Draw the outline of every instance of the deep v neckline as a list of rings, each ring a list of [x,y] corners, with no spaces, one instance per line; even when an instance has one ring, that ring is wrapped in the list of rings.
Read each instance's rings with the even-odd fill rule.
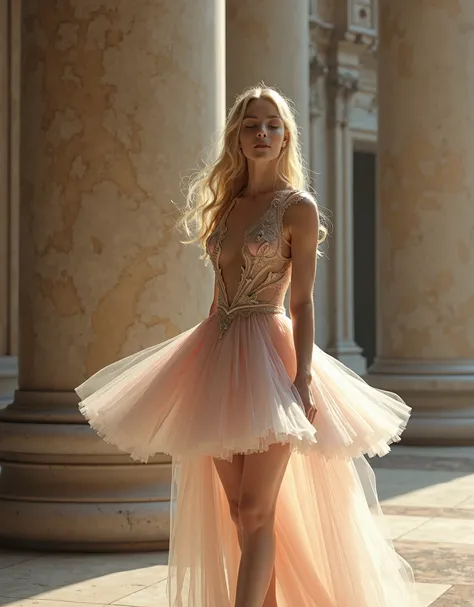
[[[242,252],[248,241],[248,237],[253,230],[263,221],[266,216],[273,208],[280,194],[289,190],[276,190],[273,195],[267,207],[257,218],[253,223],[246,227],[243,233],[243,241],[241,247]],[[235,207],[240,196],[236,196],[225,213],[222,220],[222,227],[220,241],[220,246],[225,238],[228,228],[228,218],[230,214]]]
[[[222,224],[219,235],[215,261],[217,270],[220,276],[221,284],[227,307],[233,304],[241,289],[243,276],[245,271],[246,264],[245,249],[248,245],[248,239],[253,230],[261,223],[274,207],[279,200],[280,195],[288,190],[282,189],[275,191],[266,209],[258,217],[254,222],[245,228],[243,235],[243,241],[240,250],[244,262],[241,266],[241,274],[234,297],[232,298],[232,302],[230,302],[222,270],[220,263],[220,259],[222,250],[222,243],[224,242],[228,228],[228,217],[236,205],[239,198],[240,194],[236,196],[225,213],[222,218]],[[290,190],[291,194],[294,191]]]

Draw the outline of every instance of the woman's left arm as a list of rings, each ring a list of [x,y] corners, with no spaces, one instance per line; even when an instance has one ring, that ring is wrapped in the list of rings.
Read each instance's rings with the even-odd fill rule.
[[[314,339],[314,309],[313,290],[316,273],[317,251],[319,236],[319,219],[317,207],[313,200],[309,198],[288,208],[286,215],[286,222],[291,238],[292,271],[291,282],[290,313],[293,326],[294,342],[296,354],[297,370],[294,385],[301,397],[308,419],[312,422],[316,411],[310,389],[311,377],[311,367]]]

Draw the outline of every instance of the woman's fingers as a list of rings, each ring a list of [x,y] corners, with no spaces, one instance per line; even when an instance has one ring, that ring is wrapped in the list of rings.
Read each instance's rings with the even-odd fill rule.
[[[313,403],[312,403],[305,405],[305,410],[307,418],[310,422],[311,424],[314,420],[315,416],[317,412],[317,409]]]

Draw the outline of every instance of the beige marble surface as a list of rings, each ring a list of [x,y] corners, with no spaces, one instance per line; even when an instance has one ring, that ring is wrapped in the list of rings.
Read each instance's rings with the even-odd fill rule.
[[[137,467],[85,428],[73,389],[104,366],[154,344],[161,343],[199,322],[208,312],[212,296],[213,272],[200,261],[198,247],[182,247],[183,234],[175,229],[184,184],[215,133],[222,128],[225,112],[225,3],[220,0],[139,0],[33,1],[22,2],[21,71],[21,218],[19,234],[21,267],[19,295],[21,321],[18,386],[12,406],[3,411],[1,423],[3,476],[0,488],[0,537],[16,545],[45,548],[77,542],[76,548],[94,550],[93,544],[132,545],[155,549],[165,547],[169,534],[169,467],[167,461],[156,467]],[[6,353],[3,343],[5,268],[2,263],[5,234],[0,225],[0,356]],[[4,215],[2,163],[5,115],[0,97],[0,218]],[[0,0],[0,95],[5,79],[1,46],[5,26],[6,2]]]
[[[378,119],[377,159],[377,358],[369,371],[370,383],[398,394],[414,409],[403,440],[417,444],[470,444],[474,431],[474,390],[472,354],[474,344],[473,285],[474,258],[472,254],[474,173],[469,169],[474,160],[472,102],[474,91],[474,72],[470,63],[471,56],[462,49],[472,46],[474,39],[474,3],[470,0],[379,0],[379,37],[377,51],[377,97]]]
[[[429,449],[396,447],[386,459],[383,467],[376,467],[382,502],[387,518],[389,533],[401,555],[408,560],[414,569],[421,607],[474,607],[474,537],[472,521],[474,513],[474,474],[436,469],[436,463],[450,459],[474,460],[474,447],[451,453],[446,449]],[[108,604],[127,607],[163,607],[167,605],[166,594],[167,556],[165,552],[137,554],[62,554],[23,552],[0,550],[0,606],[23,607],[95,607]],[[415,465],[429,458],[429,470],[418,470]],[[410,468],[410,457],[415,467]],[[461,502],[465,510],[458,509]],[[440,501],[446,504],[442,510]]]
[[[471,249],[473,173],[468,169],[474,158],[472,139],[472,95],[474,91],[474,76],[469,55],[462,50],[473,42],[474,30],[474,4],[469,0],[417,0],[384,0],[380,3],[379,88],[379,134],[378,149],[380,196],[380,246],[378,252],[384,285],[379,294],[382,321],[378,338],[378,356],[384,359],[459,362],[471,359],[474,342],[474,321],[471,310],[474,293],[471,279],[474,260]],[[420,19],[425,26],[420,36]]]

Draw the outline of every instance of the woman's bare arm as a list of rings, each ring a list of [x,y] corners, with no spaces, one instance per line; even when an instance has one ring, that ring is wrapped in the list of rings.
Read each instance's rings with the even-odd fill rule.
[[[314,338],[314,310],[313,291],[316,272],[317,249],[319,236],[319,219],[317,206],[308,195],[308,199],[292,206],[286,211],[286,220],[291,240],[292,270],[290,306],[290,312],[293,328],[297,365],[295,384],[301,396],[306,409],[313,406],[309,388],[311,377],[311,366]]]

